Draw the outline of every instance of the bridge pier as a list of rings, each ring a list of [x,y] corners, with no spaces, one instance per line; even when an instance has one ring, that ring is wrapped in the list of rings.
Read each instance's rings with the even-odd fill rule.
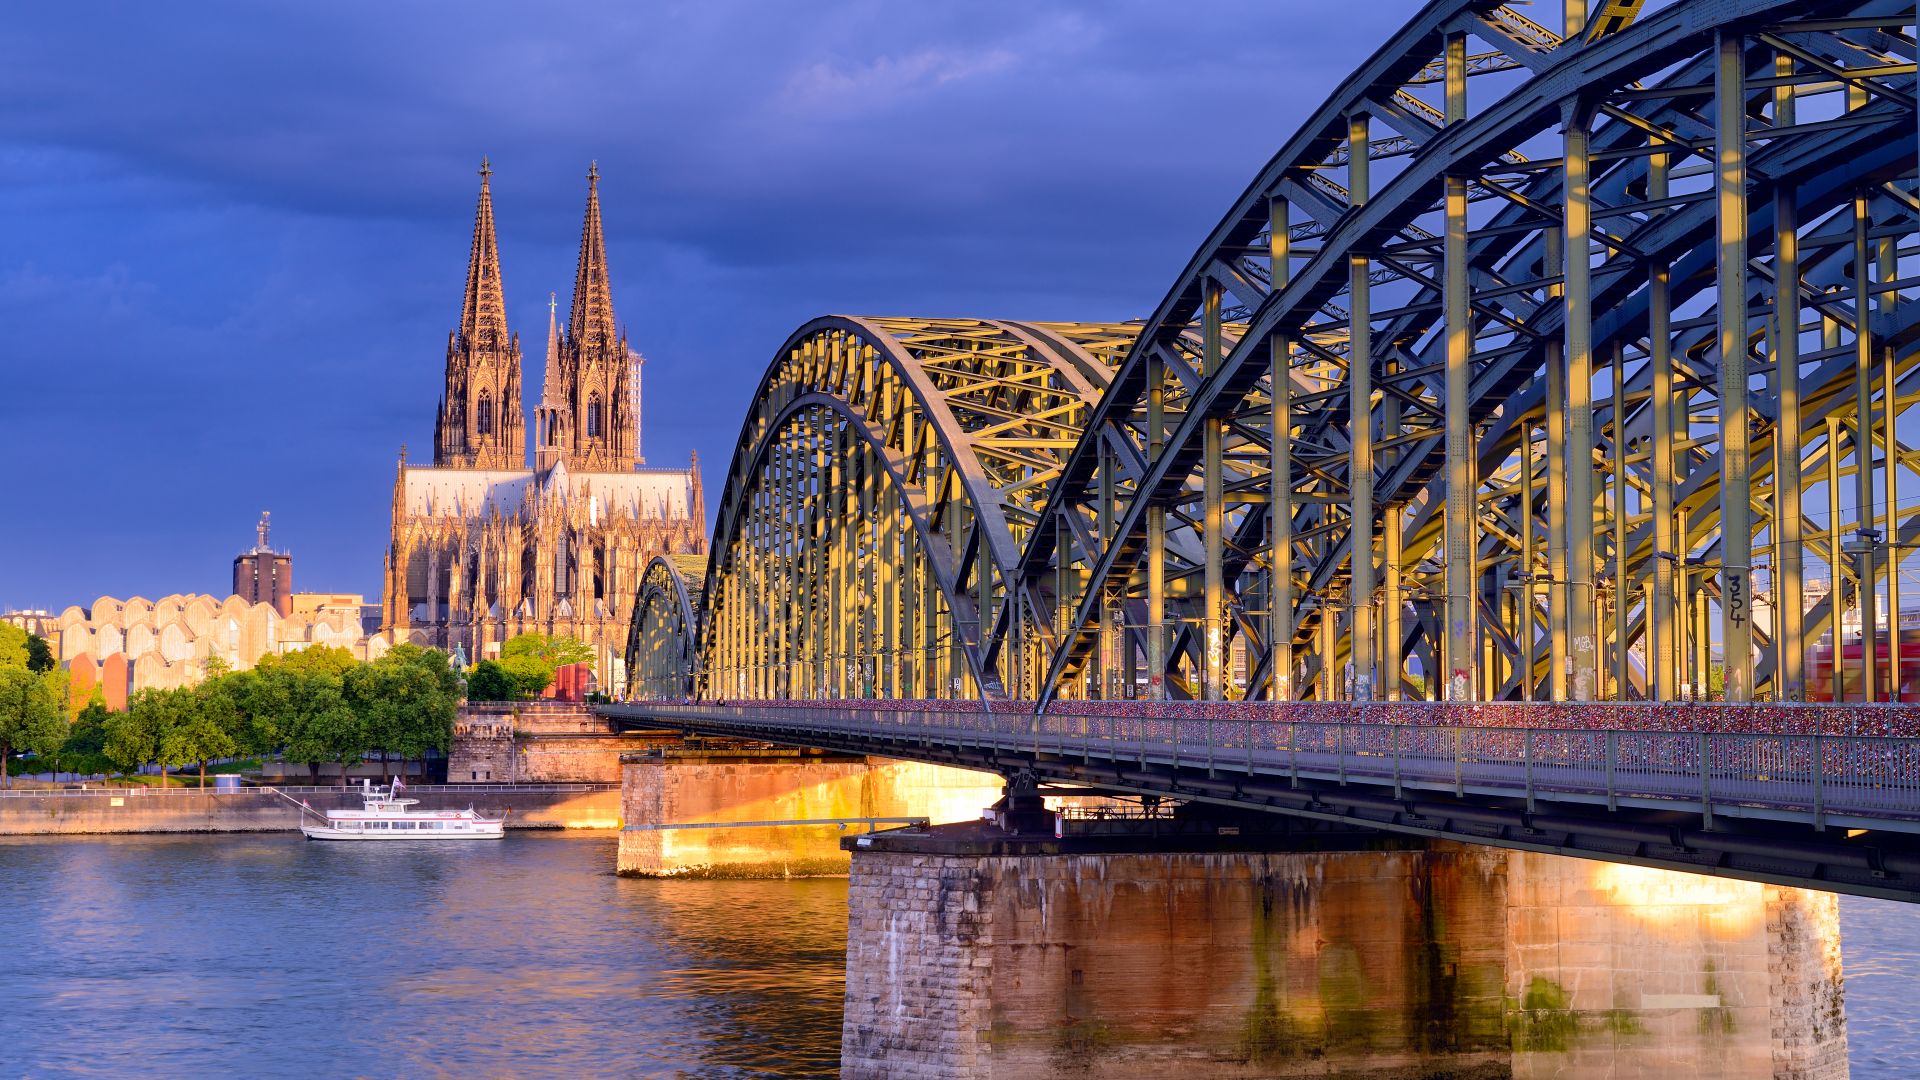
[[[979,816],[979,808],[998,796],[1002,781],[997,775],[881,758],[728,743],[665,746],[621,756],[622,828],[616,866],[622,875],[748,878],[845,875],[850,857],[838,844],[843,836],[869,828],[865,825],[795,824],[684,828],[680,826],[733,822],[792,822],[914,816],[940,822]]]
[[[1230,824],[1153,821],[1104,835],[1017,835],[982,821],[845,839],[852,858],[843,1072],[848,1078],[1117,1076],[1560,1077],[1816,1080],[1847,1075],[1836,906],[1832,895],[1547,855],[1445,843],[1308,833],[1255,818]]]

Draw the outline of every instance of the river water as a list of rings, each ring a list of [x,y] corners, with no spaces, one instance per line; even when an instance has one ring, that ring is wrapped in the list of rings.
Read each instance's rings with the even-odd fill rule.
[[[648,881],[613,877],[614,843],[605,838],[517,832],[500,843],[425,845],[317,844],[281,834],[0,840],[0,1078],[237,1075],[280,1077],[825,1077],[837,1074],[846,897],[845,881],[742,882]],[[1843,899],[1853,1076],[1863,1080],[1920,1077],[1920,909]]]

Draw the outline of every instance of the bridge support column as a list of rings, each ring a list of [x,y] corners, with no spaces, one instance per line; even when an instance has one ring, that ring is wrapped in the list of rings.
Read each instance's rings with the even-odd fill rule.
[[[1175,820],[1133,824],[1133,835],[1115,835],[1017,836],[981,822],[853,838],[843,1069],[844,1077],[1054,1077],[1326,1076],[1820,1078],[1847,1074],[1836,907],[1829,895],[1551,856],[1448,844],[1268,832],[1256,819],[1229,826]]]
[[[621,875],[738,878],[833,876],[847,873],[848,858],[838,841],[869,826],[763,824],[726,827],[673,828],[732,822],[782,822],[884,817],[927,817],[937,822],[979,817],[980,809],[1000,797],[1002,782],[998,775],[887,759],[760,747],[675,747],[622,757],[622,827],[616,868]]]

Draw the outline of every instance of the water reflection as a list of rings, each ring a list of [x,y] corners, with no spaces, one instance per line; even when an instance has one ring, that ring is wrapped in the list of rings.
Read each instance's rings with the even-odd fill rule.
[[[26,1076],[247,1073],[276,1076],[831,1076],[837,1069],[845,920],[845,882],[646,882],[613,878],[611,840],[518,834],[501,843],[466,845],[330,845],[271,835],[30,840],[0,843],[0,1013],[1,1071]]]
[[[1920,988],[1920,905],[1842,896],[1840,906],[1851,1073],[1853,1080],[1909,1080],[1920,1075]]]
[[[639,881],[611,877],[612,840],[516,833],[501,843],[466,845],[326,845],[278,835],[0,840],[0,1075],[30,1077],[186,1075],[478,1077],[531,1076],[827,1077],[837,1072],[843,969],[846,886],[842,881],[754,882]],[[1860,1080],[1920,1076],[1920,907],[1847,898],[1841,900],[1853,1076]]]

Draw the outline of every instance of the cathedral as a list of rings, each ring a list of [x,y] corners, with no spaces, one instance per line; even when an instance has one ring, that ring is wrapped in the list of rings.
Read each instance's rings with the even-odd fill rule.
[[[458,650],[471,661],[497,656],[502,642],[524,631],[573,636],[594,647],[599,687],[609,692],[624,684],[623,651],[635,596],[647,563],[656,555],[705,553],[705,515],[696,454],[688,468],[645,468],[640,446],[641,356],[631,349],[613,314],[596,170],[592,170],[569,320],[561,327],[551,298],[541,395],[529,426],[523,414],[520,343],[507,325],[489,182],[491,171],[484,163],[461,318],[449,337],[432,466],[409,464],[403,447],[393,493],[391,539],[386,555],[383,619],[390,640]],[[534,442],[531,468],[525,446],[530,425]]]

